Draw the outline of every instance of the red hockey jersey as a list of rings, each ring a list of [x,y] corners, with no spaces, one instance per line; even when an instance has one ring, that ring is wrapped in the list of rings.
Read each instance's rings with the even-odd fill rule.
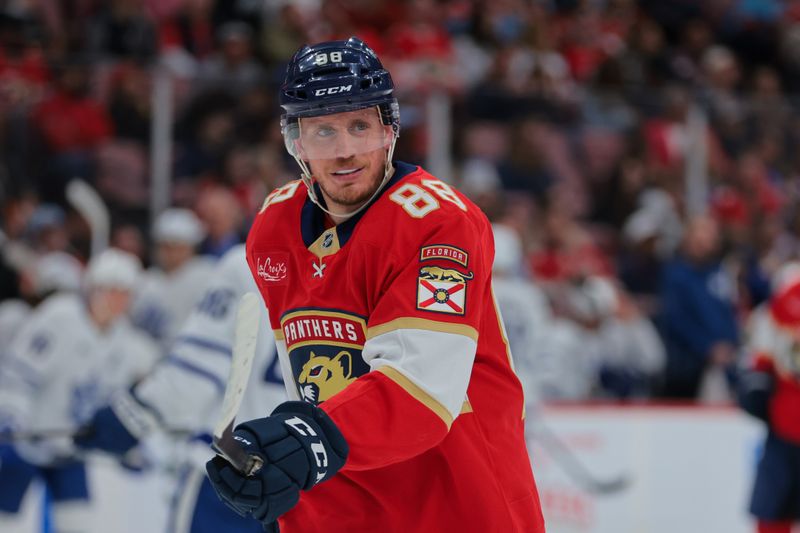
[[[523,435],[523,394],[513,366],[490,284],[494,250],[491,226],[480,210],[465,197],[418,167],[396,162],[396,173],[370,208],[333,228],[325,229],[322,211],[307,199],[306,189],[298,180],[270,193],[254,223],[247,241],[248,261],[267,305],[277,342],[289,397],[319,404],[338,425],[350,446],[346,466],[331,479],[302,494],[299,504],[280,519],[281,532],[408,532],[429,533],[544,532],[544,523]]]
[[[784,323],[781,316],[775,313],[775,305],[759,307],[752,313],[749,324],[746,369],[769,373],[774,377],[775,382],[768,406],[768,422],[772,431],[782,438],[796,444],[800,444],[800,421],[797,416],[800,411],[800,334],[796,325]]]

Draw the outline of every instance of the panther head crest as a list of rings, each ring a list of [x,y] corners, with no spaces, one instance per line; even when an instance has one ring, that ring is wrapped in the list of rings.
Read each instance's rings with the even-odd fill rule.
[[[352,374],[352,355],[345,349],[332,358],[325,356],[318,356],[312,351],[309,360],[303,366],[297,380],[303,400],[317,404],[326,400],[342,390],[356,379]]]

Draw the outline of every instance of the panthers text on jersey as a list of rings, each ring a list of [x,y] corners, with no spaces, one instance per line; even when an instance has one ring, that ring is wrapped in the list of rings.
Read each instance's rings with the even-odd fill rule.
[[[337,424],[351,447],[348,462],[337,475],[302,495],[299,504],[280,519],[281,532],[323,532],[376,531],[390,532],[491,531],[536,533],[545,530],[523,434],[523,393],[512,362],[491,287],[493,244],[491,226],[478,208],[450,186],[417,167],[397,162],[395,174],[377,199],[366,210],[337,226],[327,227],[322,211],[307,199],[306,189],[298,180],[270,193],[249,234],[247,245],[248,262],[265,301],[278,344],[281,366],[289,397],[319,404]]]

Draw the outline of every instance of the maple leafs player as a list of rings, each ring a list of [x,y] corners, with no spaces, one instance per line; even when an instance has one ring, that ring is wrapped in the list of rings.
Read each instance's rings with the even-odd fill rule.
[[[134,301],[131,313],[134,324],[147,332],[167,350],[177,335],[179,329],[191,313],[198,294],[197,288],[203,285],[214,265],[211,259],[196,255],[195,249],[204,237],[204,229],[200,221],[191,210],[180,208],[169,208],[159,215],[154,225],[153,236],[156,243],[156,262],[158,266],[150,268],[143,277],[143,281]]]
[[[77,430],[115,389],[127,386],[147,373],[158,357],[159,350],[149,337],[132,327],[125,318],[131,296],[139,278],[141,269],[138,259],[122,251],[109,249],[91,260],[84,277],[85,294],[57,293],[44,301],[32,313],[5,352],[0,369],[0,434],[20,431]],[[0,446],[0,530],[12,530],[18,511],[32,481],[38,477],[46,483],[52,496],[54,525],[59,533],[85,531],[90,493],[83,462],[75,458],[72,441],[66,436]]]
[[[214,267],[190,316],[181,328],[168,356],[157,365],[154,371],[130,390],[116,394],[109,405],[97,410],[88,426],[92,429],[77,439],[77,444],[84,448],[100,449],[120,455],[124,454],[144,440],[147,449],[149,437],[161,429],[178,429],[196,433],[194,445],[181,450],[189,460],[180,468],[178,493],[171,509],[169,532],[174,533],[215,533],[221,531],[261,531],[257,522],[241,519],[219,501],[206,478],[203,466],[208,457],[211,428],[216,421],[229,371],[238,302],[243,293],[257,291],[246,261],[244,245],[238,245],[227,252]],[[275,343],[262,305],[262,327],[259,333],[254,368],[240,412],[243,417],[257,417],[266,408],[277,405],[286,399],[285,390],[278,365]]]
[[[375,531],[495,531],[537,533],[545,530],[523,433],[523,393],[514,371],[491,286],[493,247],[491,226],[479,209],[461,194],[418,167],[391,160],[399,128],[399,112],[390,75],[370,48],[355,38],[302,47],[290,61],[280,95],[283,135],[288,149],[302,169],[302,181],[292,182],[268,195],[246,241],[248,261],[268,310],[290,399],[269,416],[240,424],[234,433],[248,452],[260,455],[265,465],[252,476],[242,475],[220,456],[206,464],[210,479],[222,499],[241,514],[252,516],[274,531],[276,518],[283,533]]]

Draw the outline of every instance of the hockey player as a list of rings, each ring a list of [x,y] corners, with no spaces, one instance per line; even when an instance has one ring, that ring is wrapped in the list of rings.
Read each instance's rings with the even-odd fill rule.
[[[248,262],[269,310],[289,396],[270,416],[239,424],[234,434],[248,452],[261,456],[265,465],[253,476],[242,475],[220,456],[206,464],[210,479],[220,496],[239,512],[285,533],[493,531],[537,533],[545,530],[523,433],[523,393],[513,368],[491,288],[492,230],[485,216],[466,197],[418,167],[391,160],[400,122],[391,78],[372,50],[357,38],[302,47],[290,61],[280,95],[283,135],[288,149],[302,169],[302,178],[270,193],[255,221],[247,241]]]
[[[98,410],[89,425],[91,429],[76,441],[80,447],[101,449],[122,455],[157,431],[178,429],[194,435],[194,445],[183,450],[190,460],[180,468],[180,480],[170,520],[169,533],[261,532],[258,522],[238,517],[216,497],[202,467],[210,453],[208,436],[217,417],[229,371],[238,301],[245,292],[258,291],[246,261],[244,245],[237,245],[224,255],[207,280],[198,303],[181,329],[168,357],[158,364],[152,373],[129,391],[122,391],[114,396],[110,405]],[[277,405],[287,398],[280,372],[274,340],[264,307],[253,371],[240,411],[240,419],[252,418]]]
[[[57,293],[43,302],[31,315],[8,348],[0,364],[0,434],[8,436],[21,431],[31,432],[64,431],[64,437],[19,442],[13,446],[0,444],[0,526],[0,530],[10,530],[31,481],[38,476],[46,483],[52,496],[54,525],[59,533],[83,531],[87,520],[89,491],[84,464],[75,458],[71,439],[67,435],[70,430],[77,430],[114,389],[126,386],[146,373],[155,361],[159,350],[148,337],[129,325],[125,317],[132,294],[140,275],[140,265],[135,256],[110,248],[91,261],[84,278],[84,294]]]
[[[739,401],[745,410],[766,423],[768,431],[757,469],[750,505],[750,512],[757,518],[757,533],[791,533],[793,525],[800,521],[800,502],[797,498],[800,477],[800,370],[800,263],[790,263],[777,272],[773,297],[753,312],[748,325],[747,360],[739,380]]]
[[[178,330],[190,314],[198,296],[198,287],[203,286],[213,267],[213,261],[206,257],[198,257],[194,251],[203,238],[204,230],[200,221],[191,210],[179,208],[169,208],[159,215],[153,228],[153,237],[156,243],[156,266],[148,270],[133,305],[132,316],[134,324],[147,332],[161,344],[164,349],[168,349],[177,334]]]

